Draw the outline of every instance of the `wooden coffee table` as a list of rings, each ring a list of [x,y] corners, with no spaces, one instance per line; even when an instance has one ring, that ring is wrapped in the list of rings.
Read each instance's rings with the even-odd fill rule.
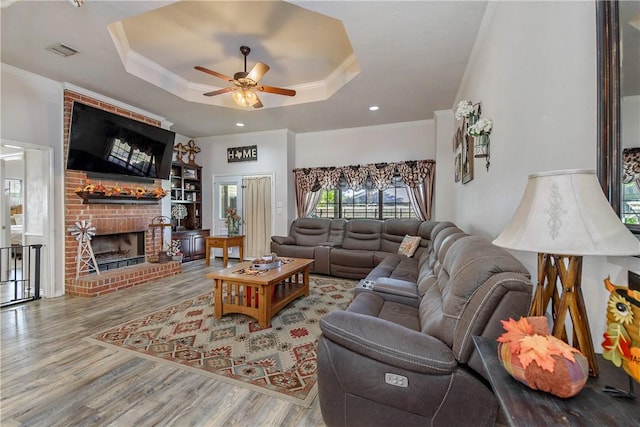
[[[254,270],[250,269],[252,262],[241,262],[229,268],[207,274],[206,277],[214,280],[214,311],[216,319],[220,319],[224,314],[233,313],[242,313],[257,319],[260,327],[266,328],[270,326],[272,317],[291,302],[301,296],[309,296],[309,275],[310,267],[314,260],[294,258],[285,258],[281,267],[253,274]]]

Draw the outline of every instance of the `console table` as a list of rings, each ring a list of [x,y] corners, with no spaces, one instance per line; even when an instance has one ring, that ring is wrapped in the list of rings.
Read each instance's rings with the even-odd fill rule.
[[[211,236],[206,238],[206,265],[209,267],[210,263],[211,248],[221,248],[223,251],[223,265],[226,269],[228,262],[228,248],[233,247],[239,247],[239,257],[242,262],[244,258],[243,250],[244,242],[244,235],[219,235],[217,236]]]
[[[506,422],[510,426],[608,426],[640,426],[640,403],[637,397],[635,400],[613,397],[601,391],[606,385],[628,390],[628,377],[621,368],[617,368],[597,354],[597,360],[600,371],[599,378],[589,378],[583,389],[575,397],[563,399],[541,391],[531,389],[513,378],[502,366],[497,356],[497,341],[482,337],[473,337],[474,343],[487,373],[494,392],[498,400]]]

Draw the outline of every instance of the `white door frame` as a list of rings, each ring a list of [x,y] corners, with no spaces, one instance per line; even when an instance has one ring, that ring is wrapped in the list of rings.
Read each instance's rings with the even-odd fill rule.
[[[258,173],[244,173],[230,174],[231,173],[219,174],[213,173],[211,178],[212,186],[212,201],[211,208],[212,216],[211,220],[212,228],[212,235],[219,234],[219,230],[221,221],[217,216],[217,191],[216,184],[222,180],[232,178],[239,178],[239,188],[242,193],[242,184],[243,178],[270,177],[271,181],[271,199],[272,215],[271,226],[272,232],[275,228],[276,212],[275,213],[276,199],[275,183],[276,173],[274,172],[260,172]],[[238,248],[230,248],[230,256],[234,257],[239,257]],[[221,249],[214,249],[215,256],[221,256]],[[244,208],[240,205],[240,209]]]
[[[56,242],[54,238],[55,227],[60,221],[55,215],[55,210],[54,187],[55,182],[54,173],[54,151],[53,147],[39,145],[4,139],[0,139],[0,144],[6,146],[10,146],[19,148],[25,151],[25,158],[28,154],[28,150],[37,150],[42,152],[49,170],[44,172],[44,175],[48,177],[48,187],[46,193],[46,204],[47,208],[46,213],[48,220],[43,222],[43,227],[42,234],[30,235],[28,228],[24,228],[23,241],[30,245],[35,239],[43,244],[41,263],[41,295],[47,297],[54,297],[64,294],[64,286],[62,286],[61,294],[57,293],[55,287],[56,280],[61,280],[64,284],[64,265],[59,269],[55,269],[55,256],[58,251],[61,255],[61,262],[64,263],[64,256],[63,252],[64,242],[64,232],[61,236],[62,242]],[[28,188],[29,172],[25,170],[23,184],[23,192]],[[24,219],[23,224],[28,223]],[[25,212],[27,216],[29,212]]]

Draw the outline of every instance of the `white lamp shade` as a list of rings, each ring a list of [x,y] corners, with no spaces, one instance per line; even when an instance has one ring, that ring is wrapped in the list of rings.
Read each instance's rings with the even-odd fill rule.
[[[599,255],[624,256],[640,254],[640,242],[626,227],[612,209],[599,184],[593,170],[561,170],[530,175],[523,197],[511,221],[500,235],[492,243],[510,249],[562,255]]]

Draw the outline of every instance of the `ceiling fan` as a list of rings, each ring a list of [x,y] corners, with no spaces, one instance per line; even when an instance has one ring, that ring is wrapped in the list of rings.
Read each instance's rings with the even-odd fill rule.
[[[205,96],[213,96],[225,93],[232,92],[233,99],[239,106],[246,107],[262,108],[263,106],[256,92],[258,91],[288,96],[296,96],[296,91],[294,90],[263,85],[259,85],[258,82],[269,69],[269,66],[258,61],[251,70],[247,73],[247,57],[251,50],[248,46],[241,46],[240,51],[244,57],[244,71],[235,73],[233,78],[227,76],[212,70],[199,66],[194,66],[195,69],[227,81],[234,84],[234,86],[202,94]]]

